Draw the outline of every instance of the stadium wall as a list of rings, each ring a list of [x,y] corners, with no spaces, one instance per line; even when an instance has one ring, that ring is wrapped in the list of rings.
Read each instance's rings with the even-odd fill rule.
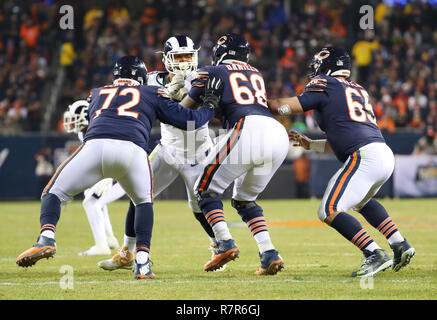
[[[50,148],[51,154],[48,159],[53,165],[52,172],[64,160],[79,143],[75,137],[70,135],[33,135],[7,136],[0,136],[0,200],[30,200],[39,199],[41,187],[50,176],[45,178],[36,175],[36,168],[37,162],[35,156],[41,153],[44,148]],[[331,176],[342,164],[331,156],[325,156],[311,153],[310,162],[309,196],[316,197],[321,197]],[[287,160],[274,176],[270,184],[263,193],[261,199],[297,198],[298,194],[298,185],[295,178],[295,173],[292,167],[292,160]],[[394,133],[385,135],[386,141],[397,155],[407,155],[411,153],[420,135],[415,133]],[[429,167],[424,168],[424,164],[415,166],[421,173],[425,172],[427,174],[412,174],[413,178],[423,177],[427,183],[423,188],[431,190],[429,194],[423,192],[423,196],[437,196],[437,185],[434,167],[437,167],[437,159],[428,160]],[[186,195],[182,179],[178,179],[158,198],[167,199],[185,199]],[[402,196],[400,197],[420,196],[420,192],[410,194],[404,190],[396,194],[392,177],[381,189],[378,196],[385,197]],[[152,136],[152,148],[160,138],[158,132]],[[224,198],[231,198],[231,187],[224,195]],[[412,166],[407,163],[405,170]],[[398,176],[403,174],[398,172]]]

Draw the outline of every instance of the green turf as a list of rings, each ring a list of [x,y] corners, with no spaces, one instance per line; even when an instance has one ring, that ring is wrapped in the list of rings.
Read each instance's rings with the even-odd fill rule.
[[[39,202],[0,202],[0,244],[0,299],[133,299],[176,300],[234,300],[347,299],[437,299],[437,199],[415,200],[381,200],[402,233],[416,249],[416,255],[409,266],[397,273],[389,270],[379,274],[372,280],[362,281],[350,277],[351,272],[360,267],[362,255],[358,250],[335,231],[319,222],[316,213],[320,200],[308,200],[258,201],[264,209],[273,242],[285,261],[287,267],[276,276],[256,277],[253,273],[259,265],[257,246],[250,233],[228,201],[225,202],[225,215],[232,234],[241,251],[239,259],[228,264],[225,272],[207,273],[203,271],[203,264],[211,257],[208,248],[209,240],[188,208],[185,201],[155,201],[155,225],[153,233],[151,258],[156,279],[144,281],[134,280],[132,272],[125,270],[108,272],[97,268],[97,262],[108,257],[79,257],[78,252],[85,250],[93,243],[91,231],[80,201],[71,202],[63,211],[57,229],[57,241],[58,251],[54,259],[41,260],[31,268],[20,268],[15,263],[16,256],[34,244],[39,230]],[[118,201],[109,205],[109,211],[115,234],[122,241],[125,213],[128,206],[128,201]],[[387,241],[354,212],[379,245],[392,254]],[[73,289],[61,288],[65,274],[60,272],[63,266],[73,272]]]

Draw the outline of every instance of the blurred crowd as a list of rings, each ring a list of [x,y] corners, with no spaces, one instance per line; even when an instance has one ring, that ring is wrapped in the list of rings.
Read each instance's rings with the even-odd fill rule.
[[[59,5],[50,0],[30,1],[5,1],[0,3],[0,123],[0,134],[40,130],[45,80],[50,77],[50,65],[62,65],[66,71],[66,78],[58,102],[52,130],[62,130],[60,119],[67,105],[75,100],[87,97],[90,88],[110,83],[113,62],[119,57],[127,54],[141,56],[150,71],[165,70],[159,52],[170,35],[187,34],[200,46],[199,57],[200,66],[209,65],[211,50],[217,39],[225,32],[244,33],[253,48],[251,63],[263,73],[269,97],[289,96],[301,93],[307,81],[307,67],[313,54],[325,45],[342,46],[350,52],[353,62],[352,78],[368,89],[380,128],[385,132],[393,132],[403,127],[436,135],[437,113],[437,65],[436,61],[437,37],[437,6],[424,1],[416,1],[402,5],[391,5],[386,1],[371,1],[340,0],[334,1],[240,0],[228,1],[208,0],[82,1],[71,2],[75,11],[74,30],[61,30],[57,24],[59,17]],[[278,118],[288,129],[314,130],[318,127],[309,113],[299,116]],[[374,29],[360,29],[360,7],[364,4],[371,4],[374,9]],[[56,51],[60,47],[59,60],[53,61]]]

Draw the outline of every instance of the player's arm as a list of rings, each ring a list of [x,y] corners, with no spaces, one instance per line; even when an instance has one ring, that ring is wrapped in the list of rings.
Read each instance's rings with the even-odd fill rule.
[[[205,94],[205,90],[210,74],[206,69],[200,69],[197,73],[196,78],[195,76],[191,82],[191,89],[181,102],[181,105],[187,108],[192,109],[196,109],[201,106],[203,101],[203,97]]]
[[[203,106],[197,110],[192,110],[184,107],[176,102],[166,98],[160,97],[157,112],[158,118],[162,121],[184,130],[195,130],[207,123],[215,114],[215,110],[218,106],[221,96],[223,88],[222,82],[212,77],[206,85],[205,95],[203,99]],[[194,123],[194,127],[190,126],[190,122]]]
[[[271,112],[276,115],[287,115],[300,114],[304,112],[299,100],[297,97],[288,97],[290,98],[285,98],[269,99],[268,101],[268,105]]]
[[[319,152],[329,153],[333,153],[333,151],[327,139],[323,139],[313,140],[311,139],[307,136],[299,132],[294,130],[290,130],[289,134],[289,138],[290,140],[296,142],[292,145],[294,146],[298,146],[302,147],[307,150],[313,150]]]
[[[313,109],[318,109],[322,108],[327,101],[328,97],[326,89],[327,85],[327,80],[323,78],[314,78],[307,84],[305,88],[303,93],[298,96],[293,97],[272,99],[268,100],[268,104],[269,108],[273,114],[282,115],[289,115],[300,114]]]

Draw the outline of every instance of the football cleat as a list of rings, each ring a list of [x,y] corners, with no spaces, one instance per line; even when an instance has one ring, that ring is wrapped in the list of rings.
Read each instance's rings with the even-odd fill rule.
[[[254,275],[274,275],[280,271],[284,268],[284,262],[282,258],[277,251],[273,249],[259,254],[260,256],[261,264],[257,271],[255,271]]]
[[[139,280],[140,279],[153,279],[156,277],[154,273],[152,272],[150,267],[151,263],[152,262],[148,259],[147,258],[147,262],[143,264],[138,264],[136,260],[134,260],[134,277]]]
[[[393,251],[394,255],[393,262],[393,269],[396,273],[398,271],[409,263],[411,259],[415,254],[415,250],[405,238],[403,242],[397,243],[392,244],[391,247]]]
[[[16,263],[18,266],[25,267],[33,266],[39,260],[43,258],[47,258],[53,257],[56,253],[56,244],[55,240],[41,235],[37,239],[37,243],[31,248],[25,251],[18,256]]]
[[[217,241],[218,248],[216,252],[213,256],[204,266],[204,271],[208,272],[211,271],[215,271],[223,266],[227,263],[234,260],[239,257],[239,249],[235,244],[234,240],[231,239],[227,240],[223,240]]]
[[[95,246],[97,245],[93,246],[89,249],[83,252],[81,252],[77,255],[82,256],[91,256],[106,255],[110,255],[111,253],[110,249],[109,247]]]
[[[117,254],[116,254],[111,258],[107,260],[99,261],[98,266],[103,269],[110,271],[120,269],[132,269],[134,266],[134,257],[132,253],[130,252],[126,246],[123,246]]]
[[[209,247],[209,250],[211,250],[211,258],[212,260],[217,253],[218,249],[218,248],[217,244],[214,242],[215,243],[211,243]],[[224,271],[226,268],[226,264],[221,267],[213,271],[217,272]]]
[[[391,267],[393,263],[393,261],[390,257],[384,250],[380,249],[376,249],[375,251],[371,252],[367,250],[363,250],[364,257],[364,263],[358,271],[352,273],[352,277],[368,277],[373,276],[379,272],[387,269]]]

